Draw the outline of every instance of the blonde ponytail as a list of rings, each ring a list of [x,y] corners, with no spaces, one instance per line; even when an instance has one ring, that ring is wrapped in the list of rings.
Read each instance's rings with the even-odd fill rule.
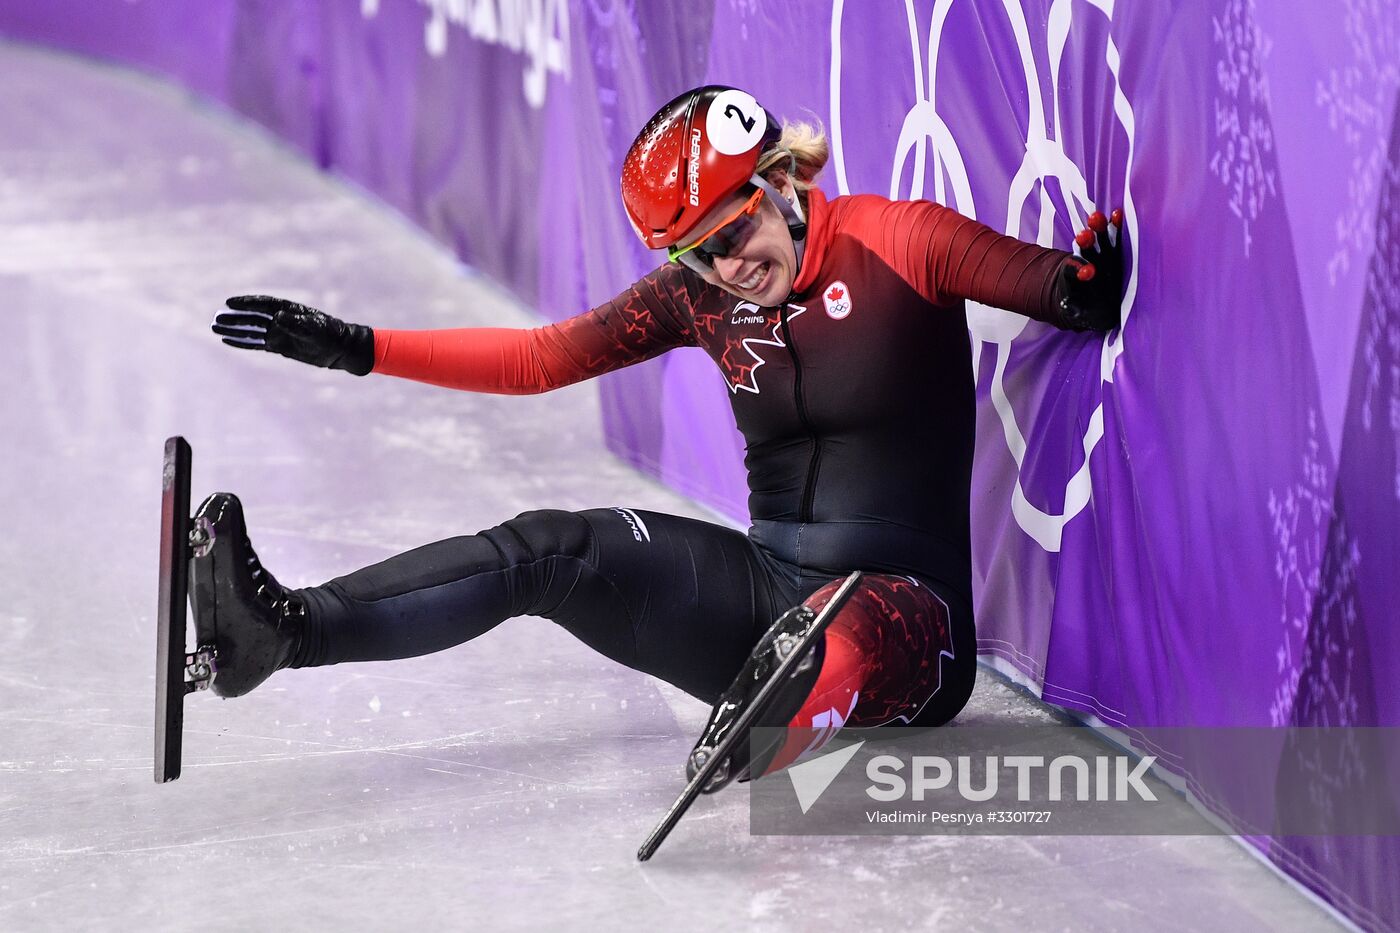
[[[763,153],[756,168],[756,173],[768,179],[770,172],[782,170],[787,172],[796,190],[801,194],[814,186],[814,179],[828,161],[830,153],[828,141],[820,123],[813,124],[805,122],[785,122],[777,144]]]

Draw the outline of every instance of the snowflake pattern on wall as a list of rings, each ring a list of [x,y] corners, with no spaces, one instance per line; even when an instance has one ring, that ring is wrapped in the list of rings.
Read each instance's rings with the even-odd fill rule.
[[[1266,202],[1277,195],[1276,169],[1271,160],[1274,143],[1270,114],[1270,90],[1262,67],[1272,50],[1272,40],[1262,32],[1255,19],[1256,0],[1229,0],[1221,17],[1212,17],[1213,37],[1220,54],[1216,63],[1217,93],[1214,101],[1216,147],[1209,164],[1210,172],[1226,187],[1230,209],[1242,221],[1245,253],[1247,257],[1251,243],[1250,225],[1258,218]]]
[[[1386,166],[1379,203],[1372,266],[1366,285],[1366,304],[1372,310],[1365,320],[1362,341],[1362,364],[1365,369],[1365,382],[1360,412],[1362,427],[1369,433],[1379,425],[1388,426],[1394,448],[1392,490],[1396,499],[1400,501],[1400,164],[1392,162]]]
[[[1346,167],[1348,199],[1335,221],[1338,247],[1328,262],[1329,280],[1334,284],[1347,271],[1354,256],[1364,256],[1370,244],[1372,221],[1370,211],[1387,165],[1385,121],[1389,116],[1386,106],[1400,83],[1400,17],[1396,0],[1342,0],[1344,30],[1351,49],[1351,60],[1330,69],[1327,77],[1317,80],[1316,102],[1325,112],[1330,129],[1341,136],[1352,155],[1351,164]]]
[[[1304,647],[1302,662],[1305,681],[1298,692],[1293,717],[1294,725],[1337,727],[1358,725],[1359,705],[1354,684],[1355,660],[1354,639],[1358,636],[1357,581],[1361,558],[1359,546],[1348,531],[1344,514],[1334,513],[1327,533],[1320,578],[1321,586],[1312,606],[1311,625]]]
[[[1327,468],[1321,463],[1316,410],[1308,414],[1309,438],[1303,457],[1302,478],[1279,495],[1270,489],[1268,507],[1276,544],[1275,575],[1281,586],[1283,640],[1276,652],[1276,672],[1281,678],[1269,709],[1270,726],[1286,725],[1290,719],[1301,673],[1301,655],[1309,620],[1321,578],[1321,548],[1331,514],[1331,485]]]
[[[1303,807],[1324,825],[1335,825],[1351,802],[1374,794],[1374,781],[1389,779],[1374,772],[1375,754],[1366,754],[1353,727],[1375,723],[1361,721],[1359,695],[1368,667],[1358,670],[1357,645],[1365,640],[1359,623],[1357,585],[1362,556],[1347,526],[1345,500],[1337,500],[1326,513],[1327,528],[1307,530],[1321,532],[1326,542],[1316,588],[1304,609],[1306,620],[1301,642],[1288,648],[1301,648],[1296,671],[1290,671],[1284,682],[1293,691],[1287,708],[1271,711],[1272,724],[1304,728],[1290,735],[1285,746],[1276,793],[1280,793],[1279,805],[1290,809]],[[1314,434],[1308,445],[1315,465],[1317,444]],[[1321,475],[1324,471],[1314,470],[1305,457],[1305,474]],[[1317,729],[1330,729],[1329,738],[1319,742]],[[1288,631],[1285,639],[1297,638],[1296,630]],[[1308,494],[1315,500],[1319,489],[1311,489]]]
[[[1268,508],[1277,547],[1274,572],[1281,589],[1281,640],[1275,654],[1278,682],[1269,707],[1270,725],[1345,725],[1356,721],[1357,703],[1352,685],[1353,641],[1357,619],[1355,585],[1361,554],[1333,507],[1333,476],[1323,461],[1316,409],[1308,413],[1308,439],[1302,458],[1301,477],[1280,494],[1270,490]],[[1300,680],[1307,675],[1304,701],[1300,704]]]

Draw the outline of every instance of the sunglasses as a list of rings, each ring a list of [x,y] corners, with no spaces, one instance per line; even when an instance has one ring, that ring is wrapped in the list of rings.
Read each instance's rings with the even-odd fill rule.
[[[681,263],[702,275],[712,269],[715,257],[727,256],[747,239],[760,222],[756,215],[761,205],[764,194],[763,190],[757,189],[744,204],[733,213],[723,219],[695,243],[689,246],[680,248],[672,247],[668,249],[669,261]]]

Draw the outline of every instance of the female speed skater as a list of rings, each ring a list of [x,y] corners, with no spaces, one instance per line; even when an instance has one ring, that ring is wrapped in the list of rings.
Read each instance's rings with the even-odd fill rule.
[[[213,690],[226,698],[246,694],[278,669],[417,656],[459,645],[518,615],[547,617],[610,659],[655,676],[715,706],[700,746],[722,733],[774,665],[780,616],[795,606],[821,607],[847,572],[863,570],[862,581],[762,721],[818,737],[734,757],[708,789],[786,766],[843,726],[944,725],[964,707],[976,678],[969,511],[975,416],[966,301],[977,301],[1071,330],[1109,330],[1119,325],[1122,276],[1120,212],[1092,214],[1076,239],[1079,255],[1017,241],[930,201],[902,202],[864,194],[828,199],[813,183],[829,154],[824,136],[805,124],[781,125],[743,90],[711,85],[684,93],[661,108],[639,133],[621,165],[621,198],[637,235],[669,260],[606,303],[560,323],[529,329],[390,330],[350,324],[294,302],[266,296],[231,297],[212,327],[228,343],[362,376],[375,372],[473,392],[540,393],[694,345],[705,349],[726,377],[734,416],[745,439],[751,525],[747,533],[712,523],[628,508],[528,512],[480,533],[428,544],[313,588],[285,589],[257,562],[236,496],[215,493],[196,512],[213,530],[214,545],[192,563],[192,595],[200,644],[216,648]]]

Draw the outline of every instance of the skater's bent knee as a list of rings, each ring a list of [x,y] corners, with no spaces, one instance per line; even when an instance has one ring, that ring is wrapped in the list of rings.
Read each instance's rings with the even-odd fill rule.
[[[593,541],[592,529],[588,522],[577,512],[550,509],[525,512],[486,533],[497,546],[512,551],[518,549],[524,561],[536,561],[555,556],[586,558],[591,552]]]

